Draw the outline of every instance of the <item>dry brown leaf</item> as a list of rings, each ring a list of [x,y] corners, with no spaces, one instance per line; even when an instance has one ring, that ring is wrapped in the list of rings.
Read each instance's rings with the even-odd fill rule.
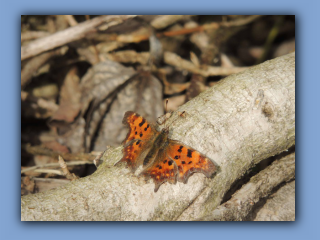
[[[121,123],[125,112],[130,110],[138,113],[150,120],[154,122],[157,117],[163,114],[162,97],[162,86],[159,80],[148,72],[141,72],[133,79],[119,92],[116,98],[113,102],[108,113],[103,120],[95,143],[94,150],[104,150],[107,145],[115,146],[121,143],[125,137],[127,131]]]
[[[74,68],[70,69],[66,76],[65,80],[61,89],[60,98],[60,104],[59,108],[52,117],[50,125],[55,125],[55,121],[61,121],[67,123],[72,123],[79,114],[80,109],[81,105],[80,104],[80,100],[81,94],[79,84],[79,78],[77,75],[77,70],[74,66]]]

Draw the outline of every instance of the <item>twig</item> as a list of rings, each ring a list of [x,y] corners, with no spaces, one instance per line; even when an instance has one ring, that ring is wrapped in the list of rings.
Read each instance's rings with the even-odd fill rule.
[[[201,221],[240,221],[244,219],[253,208],[255,203],[257,203],[260,199],[265,197],[269,195],[273,189],[283,182],[287,182],[291,180],[295,177],[295,153],[293,153],[281,159],[276,161],[271,165],[264,170],[259,173],[255,176],[237,192],[233,195],[231,199],[215,209],[211,214],[200,219],[197,220]]]
[[[216,67],[204,65],[203,64],[201,68],[199,68],[194,64],[190,61],[181,58],[181,57],[174,53],[170,52],[165,52],[164,55],[164,59],[165,63],[169,64],[176,67],[186,70],[193,73],[199,74],[205,77],[211,76],[215,76],[220,75],[224,76],[233,74],[238,73],[244,70],[248,69],[248,67],[233,67],[229,68],[223,67]]]
[[[105,29],[111,26],[121,23],[127,19],[133,17],[132,15],[110,15],[108,16],[101,16],[87,21],[79,24],[75,26],[55,33],[49,36],[45,37],[35,40],[29,44],[21,47],[21,60],[28,58],[49,50],[66,44],[82,38],[88,33],[100,25],[104,24]]]
[[[92,154],[84,153],[77,153],[79,154],[71,153],[65,153],[55,152],[49,149],[41,147],[42,146],[30,146],[29,144],[25,144],[27,145],[21,146],[29,153],[35,155],[42,155],[49,156],[53,158],[58,158],[59,154],[60,155],[66,160],[68,161],[75,160],[90,161],[92,162],[95,158],[96,156]]]
[[[72,181],[77,179],[80,178],[73,173],[71,174],[67,167],[67,166],[63,158],[59,155],[58,159],[60,167],[61,167],[63,174],[64,176],[65,174],[66,178]]]
[[[25,168],[21,170],[21,174],[26,172],[33,171],[39,168],[54,167],[58,167],[61,165],[58,163],[46,163],[48,164],[39,165]],[[70,166],[80,165],[89,164],[93,164],[93,162],[89,161],[72,161],[70,162],[69,162],[65,165]]]

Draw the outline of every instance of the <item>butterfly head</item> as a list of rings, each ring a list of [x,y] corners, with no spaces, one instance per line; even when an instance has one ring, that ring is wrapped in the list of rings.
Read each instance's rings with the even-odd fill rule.
[[[162,133],[167,134],[169,133],[169,127],[168,126],[164,127],[161,131]]]

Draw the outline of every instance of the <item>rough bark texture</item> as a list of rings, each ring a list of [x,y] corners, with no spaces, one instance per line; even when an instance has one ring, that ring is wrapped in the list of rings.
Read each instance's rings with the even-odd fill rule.
[[[122,147],[108,150],[103,156],[104,162],[93,175],[74,181],[60,188],[37,194],[24,196],[21,201],[21,220],[175,220],[189,220],[198,219],[213,211],[220,203],[224,195],[235,181],[245,174],[249,169],[262,160],[282,152],[295,144],[295,52],[251,68],[241,73],[230,76],[179,108],[179,112],[186,111],[185,117],[178,117],[176,113],[167,121],[170,127],[170,138],[182,141],[205,154],[220,166],[220,171],[210,179],[199,173],[190,177],[188,184],[179,183],[175,185],[163,184],[157,193],[153,192],[154,185],[151,181],[145,182],[142,178],[138,178],[127,169],[124,164],[113,166],[122,156]]]
[[[265,205],[256,213],[256,217],[254,221],[295,221],[295,181],[286,184],[280,188],[277,192],[270,196]]]
[[[207,216],[198,220],[205,221],[241,221],[247,219],[253,219],[251,212],[256,205],[260,200],[269,196],[275,188],[277,188],[281,183],[290,181],[295,178],[295,153],[292,153],[274,162],[265,169],[256,175],[238,191],[233,195],[231,199],[218,207]],[[277,207],[282,209],[284,219],[294,221],[294,190],[292,195],[289,196],[291,200],[293,196],[293,201],[290,201],[291,204],[286,203],[287,208],[284,209],[290,209],[289,217],[285,218],[285,211],[283,211],[283,205]],[[269,213],[275,213],[278,209],[271,211],[272,203],[268,210]],[[286,196],[282,196],[283,201]],[[262,218],[258,218],[263,222]]]

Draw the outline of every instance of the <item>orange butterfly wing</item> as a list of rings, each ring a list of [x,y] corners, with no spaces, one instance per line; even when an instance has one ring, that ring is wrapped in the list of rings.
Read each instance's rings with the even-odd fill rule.
[[[194,149],[186,145],[174,140],[169,139],[169,145],[167,149],[167,154],[169,158],[173,160],[177,166],[178,172],[177,180],[181,182],[186,183],[191,174],[198,172],[203,173],[206,177],[210,177],[217,169],[215,165],[211,160]]]
[[[205,174],[206,177],[210,177],[217,169],[215,165],[211,160],[200,153],[194,149],[179,142],[174,140],[168,139],[168,145],[163,149],[159,150],[159,152],[154,163],[143,171],[141,174],[153,178],[155,185],[155,190],[156,193],[162,183],[168,182],[172,184],[175,184],[177,180],[186,184],[188,179],[193,173],[198,172]]]
[[[118,162],[126,162],[134,172],[145,156],[144,155],[145,151],[150,145],[155,136],[159,134],[154,128],[154,127],[147,122],[144,118],[133,112],[129,111],[124,114],[123,122],[128,128],[129,126],[129,131],[124,141],[123,142],[124,146],[123,153],[123,158]]]
[[[148,178],[153,178],[155,184],[155,188],[154,190],[156,193],[162,183],[167,182],[172,183],[170,184],[175,184],[177,180],[177,175],[178,169],[176,163],[168,157],[166,152],[164,148],[159,151],[155,161],[152,165],[146,168],[141,174]]]

